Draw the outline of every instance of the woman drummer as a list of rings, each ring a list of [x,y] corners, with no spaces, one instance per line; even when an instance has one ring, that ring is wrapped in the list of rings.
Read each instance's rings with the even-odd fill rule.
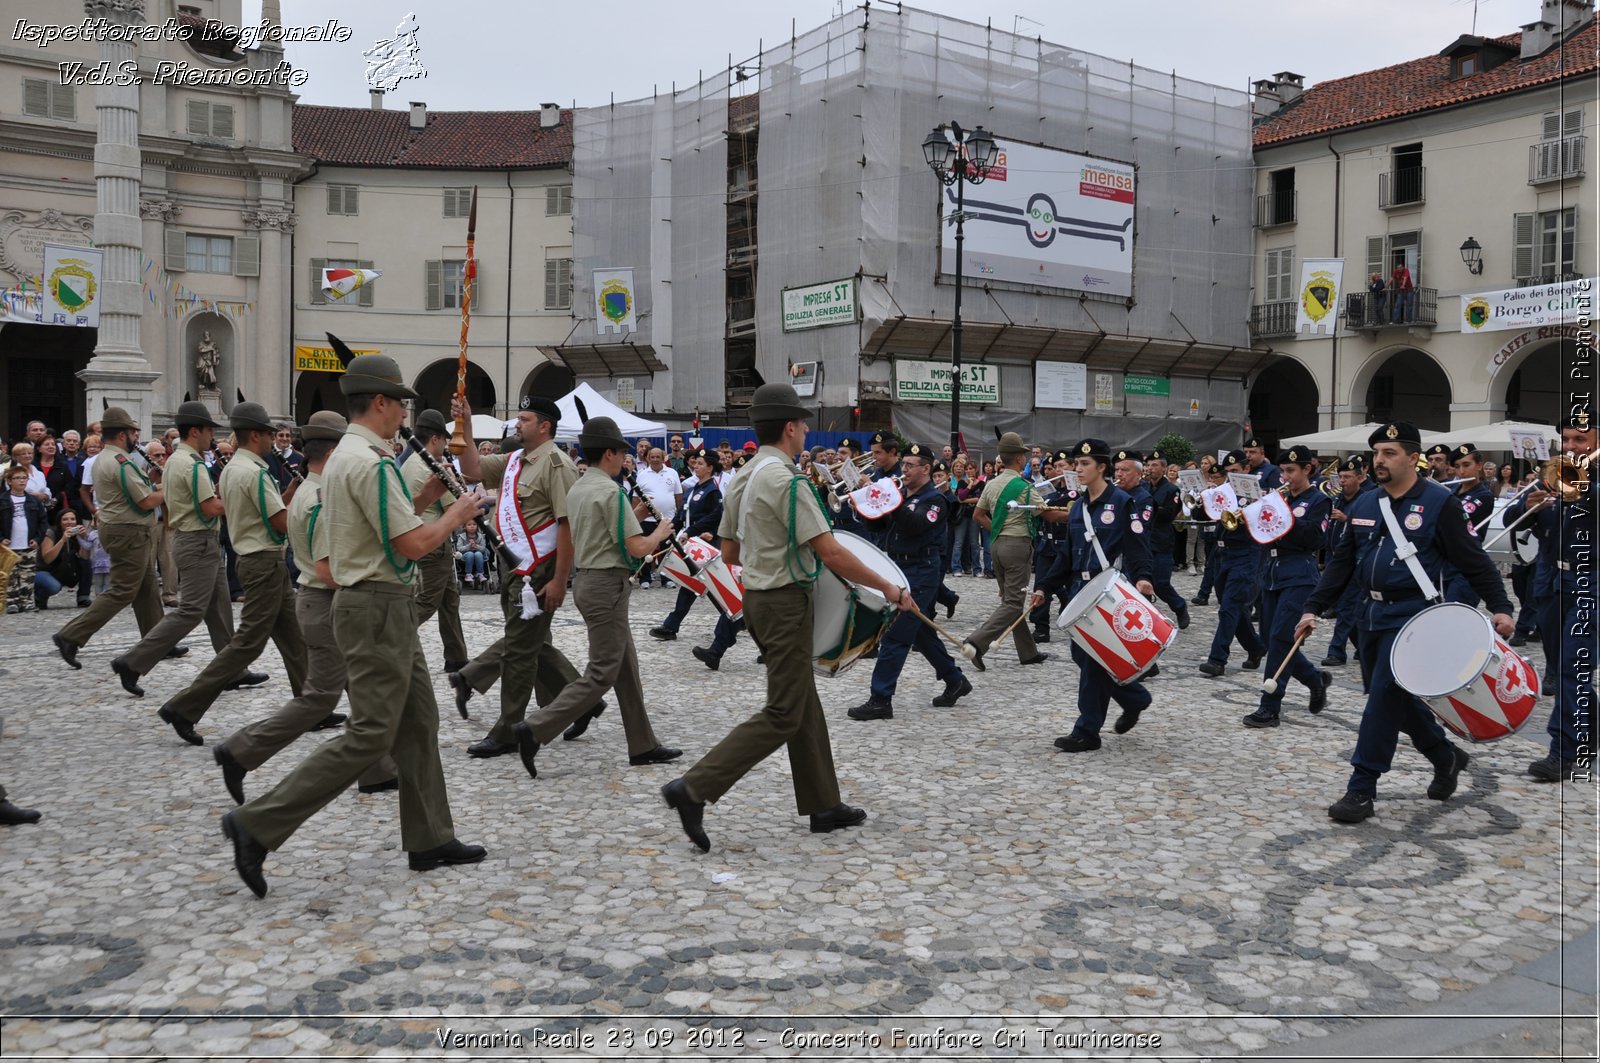
[[[1048,573],[1037,584],[1029,608],[1038,608],[1054,592],[1065,585],[1070,597],[1120,558],[1122,571],[1135,582],[1140,593],[1152,596],[1151,561],[1142,519],[1131,497],[1106,479],[1112,465],[1110,448],[1102,439],[1083,439],[1071,450],[1081,489],[1077,503],[1067,522],[1067,539]],[[1115,733],[1124,734],[1133,728],[1153,698],[1139,681],[1119,686],[1109,672],[1074,642],[1070,654],[1079,668],[1078,718],[1071,733],[1055,739],[1055,748],[1067,752],[1089,752],[1101,748],[1100,733],[1111,701],[1115,700],[1122,711],[1114,726]]]

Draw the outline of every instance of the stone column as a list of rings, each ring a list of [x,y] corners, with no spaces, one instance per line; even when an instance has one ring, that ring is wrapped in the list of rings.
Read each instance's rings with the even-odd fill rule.
[[[139,85],[102,85],[95,88],[97,127],[94,173],[98,192],[94,231],[96,245],[105,252],[101,292],[100,322],[94,358],[78,375],[86,384],[86,421],[96,420],[106,404],[123,406],[149,433],[153,406],[153,383],[159,376],[143,353],[140,336],[141,303],[140,254],[143,247],[140,216],[141,158],[139,143]],[[145,24],[145,0],[84,0],[85,16],[120,26]],[[135,58],[136,45],[132,40],[100,40],[98,59],[114,71]]]
[[[176,388],[170,380],[164,405],[169,407],[175,404],[188,385],[180,339],[183,330],[181,322],[173,322],[169,316],[170,307],[165,293],[161,293],[161,306],[153,307],[143,299],[141,285],[140,314],[141,326],[140,343],[150,343],[152,351],[164,352],[169,373],[177,376]],[[152,197],[142,198],[139,204],[143,233],[143,246],[159,265],[163,265],[166,228],[175,223],[183,208],[173,200],[160,195],[159,190],[152,190]],[[153,273],[150,279],[151,286],[158,286],[158,275]]]
[[[247,375],[243,362],[236,362],[235,378],[250,400],[262,403],[276,417],[288,417],[292,405],[290,360],[292,355],[288,324],[291,293],[286,292],[285,281],[289,274],[287,234],[293,231],[296,216],[285,206],[263,206],[259,209],[243,211],[245,225],[257,229],[260,242],[260,269],[256,287],[253,335],[255,349],[251,354],[254,361],[253,373]],[[225,397],[225,404],[231,406],[233,396]]]

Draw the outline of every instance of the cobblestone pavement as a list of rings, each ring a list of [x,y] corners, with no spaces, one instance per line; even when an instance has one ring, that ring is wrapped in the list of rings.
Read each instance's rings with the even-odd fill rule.
[[[794,813],[785,757],[773,757],[706,814],[712,852],[693,851],[656,791],[761,702],[764,674],[744,639],[712,674],[688,652],[709,640],[713,614],[700,602],[673,644],[648,638],[673,596],[662,588],[633,595],[633,625],[656,731],[687,754],[679,764],[630,769],[614,707],[580,741],[547,746],[530,781],[515,757],[470,761],[464,747],[484,734],[497,699],[475,698],[471,722],[458,718],[441,675],[441,744],[459,836],[490,849],[484,864],[417,875],[406,870],[392,794],[341,796],[266,863],[272,893],[259,902],[237,880],[217,819],[230,806],[209,750],[183,746],[154,713],[210,657],[205,640],[145,678],[145,699],[126,697],[107,664],[134,631],[126,613],[83,651],[84,672],[68,671],[47,642],[68,611],[0,618],[6,643],[0,780],[44,821],[0,831],[0,1053],[181,1056],[440,1054],[443,1037],[458,1055],[893,1055],[1224,1058],[1278,1048],[1304,1052],[1375,1017],[1442,1009],[1595,925],[1596,795],[1593,786],[1538,786],[1521,769],[1543,751],[1542,714],[1524,735],[1476,751],[1453,801],[1427,801],[1428,765],[1404,744],[1370,822],[1334,825],[1324,808],[1342,794],[1361,701],[1357,667],[1339,669],[1328,711],[1312,718],[1294,686],[1278,730],[1245,731],[1261,674],[1198,675],[1216,609],[1199,607],[1151,686],[1157,701],[1135,730],[1091,754],[1059,754],[1050,743],[1071,727],[1076,676],[1059,637],[1045,667],[1020,668],[1010,647],[994,649],[972,695],[950,710],[927,706],[940,687],[919,656],[907,663],[892,722],[855,723],[844,710],[865,699],[869,664],[820,685],[846,798],[872,815],[863,828],[814,836]],[[267,686],[225,695],[199,728],[209,744],[272,709],[288,691],[270,647]],[[994,582],[959,578],[955,631],[972,630],[993,603]],[[468,643],[482,648],[499,632],[494,600],[466,596]],[[260,794],[326,735],[308,736],[246,780]],[[582,667],[584,634],[570,603],[555,622],[556,643]],[[1580,1022],[1565,1046],[1593,1055],[1594,1025]],[[1554,1017],[1524,1040],[1553,1045]],[[1108,1037],[1157,1036],[1131,1048]]]

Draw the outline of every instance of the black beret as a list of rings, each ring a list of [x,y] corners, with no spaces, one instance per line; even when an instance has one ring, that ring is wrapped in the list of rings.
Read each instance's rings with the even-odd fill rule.
[[[1474,444],[1468,443],[1459,444],[1452,452],[1452,458],[1458,460],[1462,458],[1472,457],[1475,458],[1479,456],[1478,448]]]
[[[1566,418],[1562,420],[1559,426],[1562,429],[1569,429],[1581,431],[1590,431],[1595,427],[1595,423],[1586,405],[1585,406],[1576,410]]]
[[[1287,463],[1303,466],[1308,465],[1315,459],[1315,453],[1307,448],[1299,447],[1292,447],[1280,452],[1275,462],[1280,465]]]
[[[561,418],[561,411],[555,401],[542,396],[524,395],[520,402],[520,408],[538,413],[558,423]]]
[[[1364,460],[1358,456],[1353,456],[1342,461],[1339,465],[1340,471],[1348,471],[1363,475],[1365,475],[1366,467]]]
[[[1145,459],[1147,461],[1164,461],[1165,459],[1161,452],[1157,449],[1154,449],[1149,452]]]
[[[846,437],[837,444],[835,449],[843,449],[847,448],[853,451],[859,452],[863,449],[860,444],[850,437]]]
[[[1087,456],[1105,461],[1110,461],[1110,449],[1108,444],[1103,440],[1092,438],[1087,438],[1079,442],[1073,449],[1073,456]]]
[[[1142,456],[1139,451],[1128,449],[1117,450],[1113,460],[1120,462],[1125,461],[1142,462]]]
[[[1420,430],[1414,425],[1407,422],[1389,422],[1379,427],[1369,436],[1368,445],[1372,447],[1384,442],[1393,442],[1403,444],[1410,444],[1417,449],[1421,448]],[[1428,452],[1430,456],[1434,453],[1449,454],[1449,448],[1442,445],[1437,445]]]
[[[892,430],[881,430],[874,433],[868,442],[872,445],[878,445],[888,449],[898,450],[899,444],[898,438]]]
[[[932,461],[936,453],[932,447],[926,444],[918,443],[914,443],[909,446],[905,452],[905,456],[921,458],[925,460]]]
[[[1232,450],[1223,459],[1221,463],[1224,467],[1231,464],[1245,465],[1245,456],[1241,450]]]
[[[1265,446],[1262,440],[1257,436],[1252,435],[1246,439],[1242,445],[1243,448],[1265,449]]]

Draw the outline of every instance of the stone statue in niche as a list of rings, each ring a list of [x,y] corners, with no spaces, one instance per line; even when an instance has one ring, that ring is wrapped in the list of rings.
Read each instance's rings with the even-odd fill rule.
[[[209,330],[204,330],[197,346],[197,356],[196,367],[198,387],[202,390],[215,392],[218,388],[218,373],[220,365],[220,351],[213,341]]]

